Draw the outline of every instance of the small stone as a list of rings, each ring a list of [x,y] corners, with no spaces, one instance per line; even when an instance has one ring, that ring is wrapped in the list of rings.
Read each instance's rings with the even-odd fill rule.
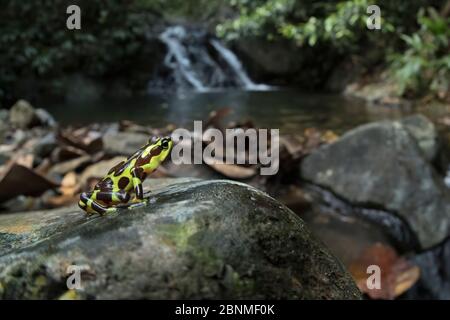
[[[48,127],[54,127],[58,124],[57,123],[51,114],[47,111],[43,109],[39,108],[35,110],[35,114],[38,120],[40,125]]]
[[[25,100],[18,100],[13,106],[10,111],[9,120],[11,124],[14,128],[24,129],[32,127],[37,121],[34,108],[30,103]]]

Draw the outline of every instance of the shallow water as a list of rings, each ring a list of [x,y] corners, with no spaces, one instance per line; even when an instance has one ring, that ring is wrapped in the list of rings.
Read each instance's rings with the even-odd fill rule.
[[[395,119],[415,112],[413,107],[386,107],[370,105],[359,99],[344,97],[340,95],[328,94],[316,94],[304,93],[293,90],[252,91],[232,90],[222,91],[199,93],[191,93],[168,95],[153,95],[149,96],[123,99],[106,99],[95,101],[74,100],[62,103],[49,102],[39,105],[51,112],[60,123],[67,124],[85,124],[95,122],[112,122],[126,119],[158,127],[171,123],[188,128],[192,128],[194,120],[205,120],[211,111],[224,107],[230,107],[234,111],[226,119],[236,121],[253,120],[256,126],[263,128],[278,128],[282,134],[298,132],[308,127],[315,127],[332,130],[341,133],[360,124],[381,119]],[[425,113],[432,118],[438,118],[441,114],[432,110],[426,110]]]

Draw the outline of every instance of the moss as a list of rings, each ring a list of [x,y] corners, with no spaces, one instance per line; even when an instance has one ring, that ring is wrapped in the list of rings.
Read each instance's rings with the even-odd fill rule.
[[[216,282],[227,293],[233,296],[240,296],[244,297],[254,290],[254,281],[248,278],[242,276],[230,266],[225,264],[225,261],[216,254],[216,250],[207,246],[200,239],[208,236],[204,230],[200,232],[199,220],[191,219],[181,223],[165,224],[159,226],[158,232],[165,244],[176,247],[177,254],[183,255],[188,259],[188,263],[191,267],[189,274],[197,273],[205,275],[209,281]]]
[[[80,297],[76,290],[70,289],[72,290],[68,290],[59,297],[58,296],[58,300],[80,300]]]
[[[178,250],[183,250],[187,248],[189,240],[198,230],[197,224],[193,220],[189,220],[183,223],[163,224],[159,226],[158,233],[162,238],[163,242],[167,243],[167,244],[176,246]]]

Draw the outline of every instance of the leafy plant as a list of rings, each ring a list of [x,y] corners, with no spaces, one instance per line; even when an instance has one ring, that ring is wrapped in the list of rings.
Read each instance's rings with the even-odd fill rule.
[[[218,35],[228,40],[250,37],[263,37],[270,41],[282,39],[295,43],[300,57],[307,57],[307,61],[302,68],[302,73],[308,74],[310,68],[317,69],[325,66],[317,78],[327,77],[336,63],[349,56],[358,55],[364,58],[360,60],[368,70],[374,66],[390,63],[400,85],[402,94],[409,92],[417,95],[422,89],[425,93],[429,90],[442,96],[448,89],[448,57],[449,21],[443,18],[433,9],[424,10],[425,7],[443,7],[445,0],[412,0],[407,2],[399,0],[386,1],[352,0],[316,1],[308,0],[229,0],[230,4],[240,13],[235,19],[225,21],[217,26],[216,31]],[[381,30],[368,30],[366,24],[368,16],[367,7],[374,4],[381,8]],[[404,42],[408,46],[404,54]],[[390,55],[393,51],[397,54]]]
[[[52,80],[72,72],[79,72],[92,77],[101,77],[124,71],[127,67],[127,61],[132,61],[145,42],[145,33],[151,21],[134,1],[122,0],[97,1],[81,0],[46,0],[32,1],[4,0],[0,12],[0,65],[0,102],[14,99],[14,88],[16,84],[31,79],[40,79],[40,83],[52,83]],[[66,27],[66,7],[71,4],[78,4],[82,9],[82,31],[68,31]]]
[[[416,96],[423,92],[430,92],[442,99],[448,98],[450,75],[450,49],[449,45],[450,33],[450,19],[440,16],[435,9],[430,8],[420,10],[417,17],[417,21],[420,27],[418,31],[409,35],[405,34],[401,34],[401,39],[406,43],[406,51],[394,54],[390,56],[392,76],[396,79],[399,86],[400,94],[405,94],[411,96]]]
[[[231,4],[237,8],[240,14],[235,20],[225,22],[217,26],[218,35],[230,40],[245,36],[266,36],[269,40],[279,37],[294,41],[299,46],[331,45],[336,49],[344,51],[356,48],[361,40],[368,35],[366,26],[367,8],[372,3],[367,0],[356,0],[320,2],[293,0],[278,0],[256,1],[259,5],[245,0],[231,0]],[[393,31],[393,26],[387,21],[383,21],[382,33],[388,33]]]

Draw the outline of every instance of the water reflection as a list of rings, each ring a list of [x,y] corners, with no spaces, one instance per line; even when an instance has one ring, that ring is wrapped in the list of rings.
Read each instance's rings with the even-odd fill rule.
[[[67,103],[48,103],[42,106],[50,111],[62,124],[84,124],[94,122],[112,122],[126,119],[158,127],[171,123],[181,126],[189,127],[193,125],[193,120],[200,120],[205,119],[210,111],[223,107],[231,107],[234,111],[228,118],[234,121],[253,120],[258,127],[279,128],[282,133],[294,133],[308,127],[316,127],[333,130],[341,133],[360,124],[381,119],[396,119],[414,112],[414,107],[386,107],[370,105],[361,100],[330,94],[307,94],[291,90],[281,90],[262,92],[256,92],[237,90],[229,90],[213,92],[201,93],[187,92],[183,94],[165,95],[156,95],[123,99],[104,99],[96,102],[74,101]],[[430,117],[435,117],[431,109],[423,112]]]

